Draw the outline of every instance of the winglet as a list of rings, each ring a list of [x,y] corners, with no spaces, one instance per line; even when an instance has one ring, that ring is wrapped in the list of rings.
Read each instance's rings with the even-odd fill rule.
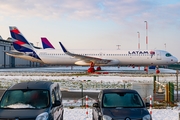
[[[61,42],[59,42],[60,45],[63,51],[63,52],[67,53],[68,52]]]
[[[44,49],[50,48],[51,49],[56,49],[54,47],[49,41],[46,37],[41,37],[42,44]]]

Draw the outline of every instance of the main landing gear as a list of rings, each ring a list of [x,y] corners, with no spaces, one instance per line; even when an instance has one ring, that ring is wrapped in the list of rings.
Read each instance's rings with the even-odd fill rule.
[[[89,73],[94,73],[95,71],[94,67],[94,63],[92,62],[91,61],[90,68],[86,71]]]
[[[147,74],[148,72],[148,66],[146,66],[145,68],[144,66],[144,70]]]
[[[156,74],[159,74],[160,72],[159,68],[160,67],[156,66]]]
[[[97,71],[101,71],[101,67],[99,65],[96,69]]]
[[[94,73],[95,71],[94,67],[94,63],[92,62],[91,61],[90,68],[88,68],[87,72],[90,73]],[[99,71],[101,71],[101,67],[99,65],[96,70]]]
[[[156,74],[159,74],[160,72],[159,68],[160,67],[156,66]],[[144,72],[145,70],[148,74],[148,66],[146,67],[144,67]]]

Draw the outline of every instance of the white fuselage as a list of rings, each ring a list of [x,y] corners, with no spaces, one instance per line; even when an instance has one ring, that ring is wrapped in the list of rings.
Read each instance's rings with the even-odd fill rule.
[[[71,50],[72,53],[75,53],[81,55],[95,57],[101,59],[107,59],[112,61],[107,64],[105,64],[100,62],[95,63],[96,66],[112,66],[116,65],[135,66],[139,66],[158,65],[167,65],[172,64],[178,62],[177,58],[173,56],[166,51],[161,50]],[[78,59],[74,57],[67,55],[61,50],[55,49],[36,49],[35,51],[38,56],[39,56],[40,60],[28,55],[30,53],[24,53],[24,55],[17,55],[7,54],[14,57],[25,59],[28,60],[35,62],[38,62],[46,64],[61,65],[75,65],[88,66],[91,64],[90,61],[82,60],[83,59]],[[153,51],[155,53],[153,54],[149,54]]]
[[[101,59],[107,59],[112,60],[111,62],[107,64],[99,63],[95,63],[95,65],[107,66],[110,65],[136,65],[134,66],[140,65],[144,66],[145,65],[165,65],[172,64],[178,61],[176,57],[170,55],[168,52],[161,50],[71,50],[71,53],[75,53],[81,55],[95,57]],[[75,58],[65,54],[62,50],[44,49],[37,49],[35,52],[45,64],[67,65],[80,65],[85,66],[90,65],[90,62],[89,62],[85,60]],[[154,53],[155,54],[151,54],[149,53],[153,51]]]

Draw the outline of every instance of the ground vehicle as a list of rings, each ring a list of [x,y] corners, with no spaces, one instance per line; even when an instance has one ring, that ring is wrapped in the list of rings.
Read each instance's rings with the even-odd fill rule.
[[[64,111],[62,103],[62,97],[59,84],[48,81],[28,81],[30,82],[26,82],[18,83],[12,86],[8,89],[6,90],[1,99],[0,104],[0,119],[7,120],[11,119],[20,120],[47,120],[54,120],[58,119],[63,120],[63,113]]]
[[[103,89],[105,90],[101,90],[98,96],[98,102],[93,104],[92,116],[93,120],[152,120],[152,118],[147,109],[145,105],[137,91],[128,89]],[[146,105],[149,106],[149,104]]]

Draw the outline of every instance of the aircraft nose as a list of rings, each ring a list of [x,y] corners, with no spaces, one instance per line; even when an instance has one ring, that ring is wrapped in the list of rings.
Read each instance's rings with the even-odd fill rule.
[[[170,60],[174,63],[177,63],[178,61],[179,60],[175,57]]]

